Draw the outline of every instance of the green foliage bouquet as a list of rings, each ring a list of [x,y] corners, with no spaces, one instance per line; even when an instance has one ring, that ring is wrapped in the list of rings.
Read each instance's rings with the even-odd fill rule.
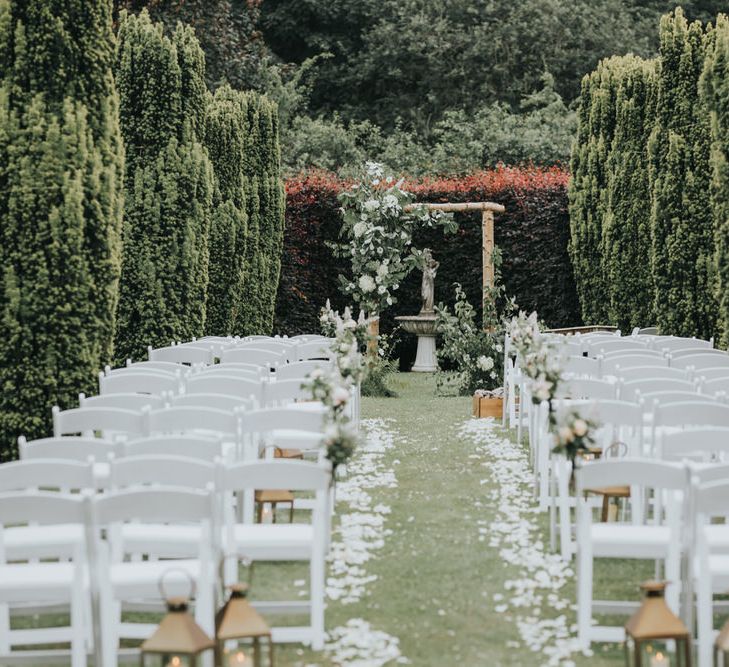
[[[441,223],[449,232],[456,229],[451,215],[436,211],[430,211],[425,205],[414,205],[414,195],[403,189],[403,178],[396,182],[393,176],[385,176],[383,164],[368,161],[361,171],[360,178],[352,187],[339,195],[343,223],[340,232],[343,242],[335,247],[341,256],[351,258],[352,280],[340,275],[340,291],[352,298],[370,317],[379,315],[384,309],[396,302],[395,293],[403,279],[421,262],[422,252],[412,247],[413,232],[419,225],[431,227]]]
[[[492,390],[501,386],[504,358],[503,341],[503,332],[496,329],[485,330],[477,323],[476,310],[470,303],[460,283],[454,283],[456,300],[452,313],[442,302],[436,308],[436,329],[442,339],[437,355],[440,369],[437,379],[438,390],[443,391],[449,386],[458,395],[472,394],[477,390]]]

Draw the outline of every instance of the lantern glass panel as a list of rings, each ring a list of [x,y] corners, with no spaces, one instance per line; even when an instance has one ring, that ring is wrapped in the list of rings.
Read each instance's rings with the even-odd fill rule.
[[[686,639],[670,640],[655,639],[655,640],[635,642],[630,638],[626,642],[626,667],[691,667],[690,654],[690,644]]]
[[[146,653],[142,655],[142,667],[197,667],[196,657],[188,655],[164,654],[148,654]]]
[[[226,642],[226,648],[223,653],[223,659],[221,667],[253,667],[254,663],[252,647],[249,645],[239,644],[235,642],[231,643]]]

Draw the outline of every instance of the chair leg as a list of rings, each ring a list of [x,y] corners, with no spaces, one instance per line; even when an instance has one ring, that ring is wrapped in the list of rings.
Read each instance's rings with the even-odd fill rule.
[[[289,522],[291,524],[293,524],[294,516],[294,502],[292,501],[290,505]]]
[[[698,661],[698,667],[711,667],[712,663],[713,643],[713,601],[711,580],[711,576],[702,576],[695,579],[696,593],[697,627],[698,651],[697,649]]]
[[[10,653],[9,630],[10,632],[10,619],[9,606],[6,604],[0,604],[0,654],[6,655]]]
[[[71,633],[71,667],[86,667],[86,644],[85,619],[85,598],[83,586],[74,586],[72,593],[70,611]]]
[[[588,545],[582,545],[578,548],[577,569],[578,576],[577,587],[577,614],[578,636],[579,645],[584,649],[589,649],[591,642],[592,604],[593,566],[592,553]]]
[[[324,649],[324,603],[325,565],[323,555],[318,556],[314,552],[310,564],[310,621],[312,636],[312,641],[311,645],[313,650],[318,651]]]

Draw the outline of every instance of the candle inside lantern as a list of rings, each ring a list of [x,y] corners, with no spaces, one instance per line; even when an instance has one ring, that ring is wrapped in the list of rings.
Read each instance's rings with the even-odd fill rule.
[[[659,650],[655,655],[651,657],[650,662],[650,667],[670,667],[670,662],[668,657],[661,652]]]
[[[243,651],[238,650],[231,654],[228,660],[228,667],[249,667],[250,664],[247,657]]]
[[[182,663],[181,658],[178,656],[172,656],[167,666],[168,667],[181,667]]]

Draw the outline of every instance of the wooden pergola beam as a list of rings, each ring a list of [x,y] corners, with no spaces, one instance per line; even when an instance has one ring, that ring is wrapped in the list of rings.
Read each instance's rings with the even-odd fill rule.
[[[495,271],[493,259],[494,243],[494,214],[505,212],[505,206],[492,202],[467,202],[463,203],[428,203],[409,205],[404,208],[411,211],[414,207],[425,207],[430,210],[437,210],[445,212],[459,212],[480,211],[482,215],[482,259],[483,265],[482,274],[483,278],[482,286],[484,298],[487,289],[491,289],[494,285],[495,279]]]

